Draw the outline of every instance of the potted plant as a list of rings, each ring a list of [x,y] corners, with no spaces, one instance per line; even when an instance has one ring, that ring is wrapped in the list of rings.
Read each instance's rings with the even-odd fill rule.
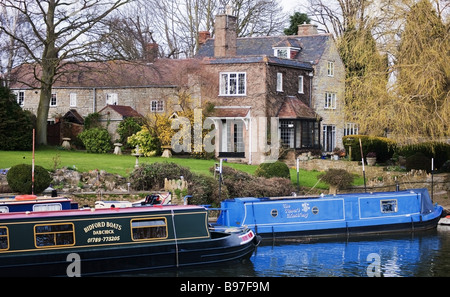
[[[369,152],[366,157],[367,161],[367,164],[371,166],[374,166],[375,164],[377,159],[376,158],[376,153],[374,152]]]

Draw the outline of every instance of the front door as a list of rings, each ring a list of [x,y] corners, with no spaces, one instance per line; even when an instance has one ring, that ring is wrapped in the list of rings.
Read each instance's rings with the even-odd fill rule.
[[[323,151],[328,152],[332,152],[333,150],[336,146],[336,134],[335,125],[323,125]]]
[[[221,139],[219,157],[226,157],[245,158],[245,148],[243,132],[244,126],[244,122],[241,120],[223,120],[222,123]]]

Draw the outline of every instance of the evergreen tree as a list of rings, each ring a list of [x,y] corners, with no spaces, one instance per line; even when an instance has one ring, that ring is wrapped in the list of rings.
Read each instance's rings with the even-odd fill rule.
[[[305,24],[309,24],[311,20],[310,19],[307,15],[308,14],[296,12],[291,16],[290,17],[290,24],[289,28],[285,28],[284,30],[284,34],[287,35],[296,35],[298,32],[298,25]]]
[[[0,150],[32,150],[32,144],[33,116],[29,111],[23,111],[16,100],[16,96],[6,87],[0,86]]]

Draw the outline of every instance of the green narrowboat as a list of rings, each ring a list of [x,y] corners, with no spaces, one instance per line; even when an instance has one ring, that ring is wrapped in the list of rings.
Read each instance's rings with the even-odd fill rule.
[[[92,208],[55,211],[0,213],[0,276],[84,276],[138,272],[164,268],[173,268],[196,265],[218,263],[244,259],[250,257],[259,242],[259,238],[248,228],[210,229],[207,212],[204,207],[187,205],[168,205],[166,206],[150,206],[98,209]]]

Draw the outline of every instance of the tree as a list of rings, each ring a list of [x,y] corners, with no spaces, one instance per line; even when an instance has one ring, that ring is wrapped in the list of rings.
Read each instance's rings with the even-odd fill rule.
[[[449,24],[445,25],[432,5],[429,0],[421,0],[411,6],[406,16],[406,22],[402,33],[394,67],[397,75],[395,88],[396,94],[392,107],[401,122],[391,121],[389,128],[397,135],[417,139],[417,135],[426,135],[433,139],[437,139],[441,137],[450,135],[450,51]]]
[[[380,136],[384,134],[386,126],[386,117],[390,115],[385,112],[385,106],[389,105],[387,83],[388,85],[388,64],[387,57],[379,53],[376,43],[371,33],[370,28],[364,27],[358,28],[352,27],[347,29],[344,33],[337,41],[338,49],[346,69],[345,108],[346,120],[350,122],[358,124],[360,133],[376,136]]]
[[[24,49],[36,66],[34,71],[35,77],[40,82],[40,98],[37,113],[37,131],[36,136],[37,144],[47,144],[47,121],[53,84],[61,73],[60,71],[65,64],[74,62],[78,59],[88,57],[90,48],[97,40],[88,38],[93,28],[110,13],[131,0],[90,0],[69,2],[58,0],[2,0],[1,7],[18,14],[26,20],[27,24],[32,29],[32,42],[3,24],[0,25],[0,30],[15,40]]]
[[[296,35],[298,32],[298,25],[305,24],[309,24],[311,21],[307,14],[298,12],[296,12],[291,16],[290,17],[290,24],[289,28],[285,28],[284,30],[284,34],[287,35]]]
[[[33,123],[32,114],[28,111],[24,111],[17,102],[14,94],[7,88],[0,85],[0,150],[31,150],[32,146],[32,135]]]
[[[141,21],[151,20],[152,31],[154,39],[161,43],[160,53],[164,56],[169,58],[192,57],[196,54],[200,45],[199,42],[199,31],[206,31],[210,32],[212,38],[214,35],[214,23],[216,14],[221,12],[228,6],[232,8],[232,12],[238,19],[237,32],[239,37],[258,36],[277,34],[282,32],[286,17],[282,10],[281,6],[277,0],[188,0],[184,1],[178,0],[138,0],[135,4],[142,8],[141,14],[149,17],[147,19],[141,18]]]

